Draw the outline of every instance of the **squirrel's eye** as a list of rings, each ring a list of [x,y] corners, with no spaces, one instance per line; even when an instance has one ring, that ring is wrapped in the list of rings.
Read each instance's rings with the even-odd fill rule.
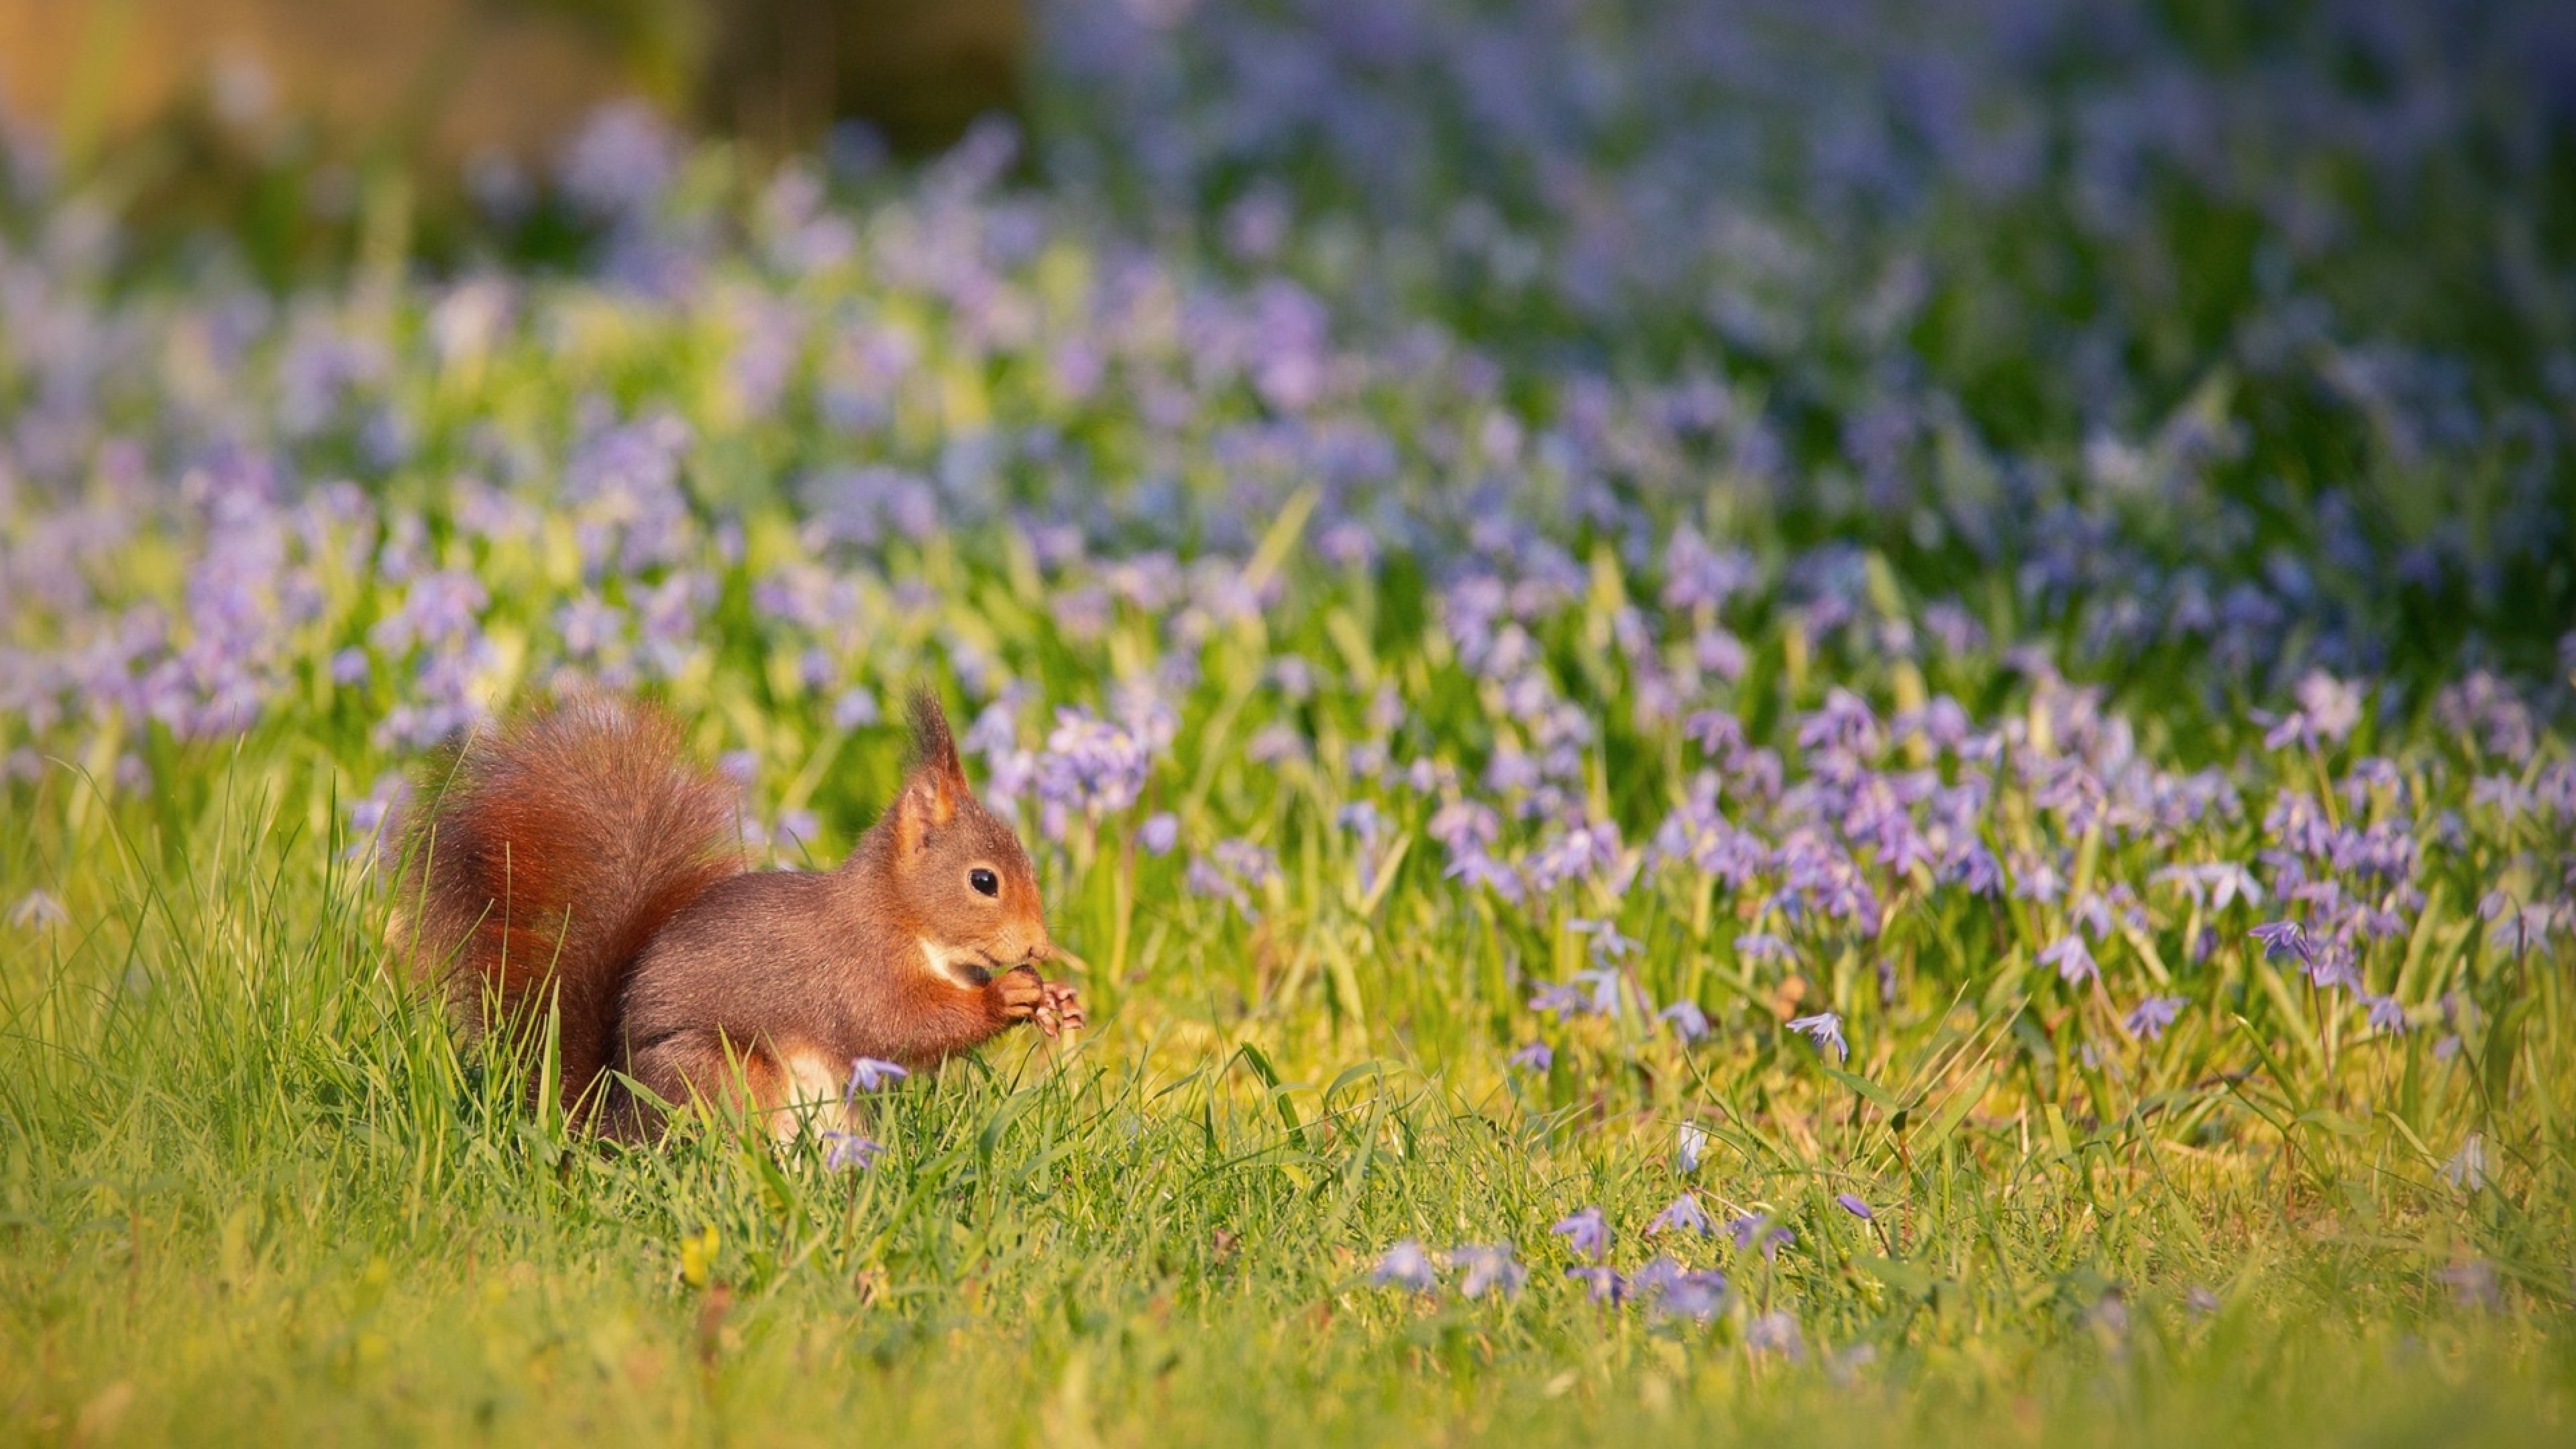
[[[980,894],[989,897],[997,897],[1001,886],[998,877],[993,870],[978,867],[969,872],[968,880],[971,888]]]

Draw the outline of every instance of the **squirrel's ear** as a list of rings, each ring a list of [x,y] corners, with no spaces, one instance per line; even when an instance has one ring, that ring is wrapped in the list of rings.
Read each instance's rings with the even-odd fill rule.
[[[895,804],[897,842],[906,853],[918,850],[930,832],[953,821],[970,792],[945,714],[934,697],[925,690],[916,692],[909,701],[916,761]]]
[[[906,781],[893,806],[893,826],[899,853],[908,856],[920,852],[932,831],[953,821],[957,812],[957,796],[944,774],[927,766],[917,767]]]

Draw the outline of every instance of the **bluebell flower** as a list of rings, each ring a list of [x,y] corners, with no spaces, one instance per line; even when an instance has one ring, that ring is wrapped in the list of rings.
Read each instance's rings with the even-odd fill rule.
[[[1437,1274],[1430,1257],[1417,1240],[1407,1238],[1397,1242],[1386,1251],[1372,1272],[1372,1282],[1378,1287],[1398,1287],[1418,1293],[1430,1293],[1436,1289]]]
[[[910,1074],[908,1069],[894,1062],[862,1056],[853,1059],[844,1095],[852,1097],[874,1092],[887,1083],[905,1078]]]
[[[2098,969],[2088,948],[2080,935],[2069,934],[2061,937],[2040,953],[2038,960],[2040,964],[2054,966],[2062,980],[2070,984],[2077,984],[2098,978]]]
[[[1745,1342],[1748,1350],[1757,1353],[1773,1353],[1793,1361],[1802,1359],[1804,1352],[1802,1335],[1796,1319],[1783,1310],[1774,1310],[1755,1317],[1746,1325]]]
[[[1507,1060],[1510,1066],[1544,1074],[1552,1068],[1554,1055],[1552,1048],[1543,1041],[1532,1041],[1512,1053]]]
[[[1655,1299],[1654,1308],[1659,1312],[1706,1322],[1724,1309],[1729,1286],[1724,1275],[1714,1270],[1695,1270],[1675,1274],[1665,1281]]]
[[[2375,1030],[2390,1034],[2402,1034],[2410,1030],[2410,1021],[2405,1006],[2392,995],[2371,995],[2365,997],[2368,1010],[2368,1021]]]
[[[2159,1039],[2176,1018],[2188,999],[2178,996],[2154,996],[2142,1000],[2124,1019],[2124,1028],[2132,1035],[2151,1042]]]
[[[1849,1192],[1836,1194],[1835,1201],[1843,1210],[1864,1221],[1874,1221],[1874,1212],[1864,1200]]]
[[[1629,1288],[1639,1299],[1648,1303],[1656,1312],[1707,1320],[1723,1308],[1728,1287],[1724,1274],[1709,1270],[1689,1270],[1670,1256],[1660,1256],[1638,1269],[1629,1279]]]
[[[1778,960],[1790,960],[1793,954],[1788,944],[1775,935],[1760,932],[1739,934],[1732,943],[1738,955],[1749,961]]]
[[[1676,1167],[1679,1175],[1690,1176],[1698,1170],[1708,1139],[1707,1131],[1694,1123],[1685,1122],[1679,1125],[1677,1136]]]
[[[835,728],[846,731],[876,725],[882,718],[882,710],[876,694],[864,687],[853,686],[836,697],[832,705],[832,720]]]
[[[1595,1259],[1605,1256],[1610,1242],[1610,1230],[1601,1209],[1596,1206],[1582,1209],[1561,1220],[1551,1229],[1552,1233],[1567,1238],[1569,1248],[1580,1256]]]
[[[1564,1271],[1567,1277],[1584,1283],[1590,1300],[1596,1303],[1605,1303],[1615,1306],[1624,1301],[1628,1291],[1627,1281],[1614,1270],[1604,1265],[1590,1264],[1569,1267]]]
[[[1590,953],[1595,961],[1604,965],[1635,954],[1641,949],[1637,941],[1620,933],[1614,922],[1578,919],[1568,922],[1568,928],[1575,933],[1588,936]]]
[[[823,1133],[821,1139],[825,1146],[825,1162],[828,1169],[837,1172],[855,1169],[868,1171],[883,1152],[883,1145],[857,1133],[835,1130]]]
[[[1452,1264],[1465,1270],[1459,1285],[1460,1296],[1472,1299],[1495,1293],[1507,1298],[1516,1296],[1526,1281],[1526,1269],[1516,1262],[1511,1244],[1507,1241],[1491,1245],[1467,1245],[1453,1250],[1450,1255]]]
[[[1827,1011],[1791,1019],[1787,1024],[1789,1029],[1807,1034],[1820,1050],[1832,1049],[1838,1062],[1848,1060],[1849,1049],[1843,1033],[1843,1022],[1838,1013]]]
[[[1543,983],[1530,999],[1527,1006],[1533,1011],[1554,1014],[1561,1018],[1582,1013],[1589,1007],[1589,999],[1574,983]]]
[[[1691,1231],[1703,1236],[1714,1236],[1717,1230],[1716,1225],[1692,1193],[1686,1192],[1650,1221],[1646,1232],[1654,1234],[1670,1231]]]
[[[2304,926],[2295,921],[2283,920],[2258,925],[2249,935],[2264,946],[2266,959],[2276,960],[2292,957],[2305,961],[2313,954]]]
[[[1695,1042],[1705,1037],[1711,1029],[1706,1015],[1696,1002],[1684,1000],[1668,1006],[1658,1013],[1658,1018],[1672,1024],[1677,1035],[1687,1042]]]
[[[9,908],[7,918],[11,927],[28,932],[43,932],[69,922],[69,912],[50,892],[33,888]]]
[[[1774,1258],[1780,1248],[1794,1243],[1794,1233],[1786,1227],[1775,1223],[1767,1215],[1747,1214],[1729,1220],[1725,1225],[1725,1230],[1739,1251],[1748,1251],[1759,1246],[1766,1259]]]

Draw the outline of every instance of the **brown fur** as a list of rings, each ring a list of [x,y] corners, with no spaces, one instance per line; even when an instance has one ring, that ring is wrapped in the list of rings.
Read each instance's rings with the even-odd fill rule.
[[[628,702],[587,696],[569,700],[466,743],[424,786],[425,805],[408,825],[395,933],[418,973],[442,986],[454,1019],[470,1036],[492,1029],[533,1032],[550,1000],[557,1004],[562,1102],[576,1113],[597,1102],[594,1089],[616,1050],[618,994],[627,968],[666,921],[716,881],[743,871],[732,788],[689,762],[678,731],[667,716]]]
[[[667,719],[633,704],[581,699],[538,714],[461,752],[450,783],[414,827],[405,896],[418,910],[416,963],[443,980],[460,1026],[529,1022],[549,987],[561,1001],[564,1100],[580,1110],[604,1106],[610,1133],[643,1138],[658,1129],[662,1104],[723,1103],[767,1113],[786,1104],[796,1084],[783,1062],[799,1051],[841,1064],[865,1055],[926,1069],[1020,1021],[1035,1019],[1050,1033],[1084,1024],[1078,996],[1034,969],[1053,955],[1033,871],[1016,835],[973,796],[939,706],[923,695],[913,705],[917,760],[892,806],[835,872],[745,872],[733,843],[732,792],[687,759]],[[643,1089],[592,1092],[607,1065],[619,1066]],[[986,898],[968,884],[974,869],[993,871],[1000,891]],[[935,972],[924,944],[948,963]]]

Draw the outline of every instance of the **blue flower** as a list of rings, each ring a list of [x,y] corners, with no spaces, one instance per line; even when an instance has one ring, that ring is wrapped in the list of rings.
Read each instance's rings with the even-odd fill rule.
[[[1836,1194],[1835,1202],[1847,1212],[1865,1222],[1874,1221],[1874,1211],[1864,1200],[1849,1192]]]
[[[2248,934],[2264,946],[2266,959],[2276,960],[2291,956],[2304,960],[2312,956],[2312,948],[2303,927],[2296,921],[2283,920],[2259,925]]]
[[[1610,1251],[1610,1225],[1597,1207],[1589,1207],[1568,1216],[1549,1231],[1565,1239],[1565,1245],[1587,1258],[1597,1258]]]
[[[1688,1176],[1697,1171],[1708,1140],[1707,1131],[1693,1123],[1684,1123],[1679,1126],[1677,1136],[1676,1165],[1679,1175]]]
[[[2055,966],[2062,980],[2071,985],[2098,978],[2098,968],[2081,935],[2070,934],[2061,937],[2039,954],[2039,964]]]
[[[876,1091],[886,1083],[908,1077],[909,1070],[894,1062],[868,1057],[853,1058],[845,1095],[852,1098]]]
[[[31,890],[8,910],[8,921],[14,928],[32,932],[41,932],[69,922],[69,913],[54,896],[40,888]]]
[[[1710,1030],[1708,1020],[1703,1010],[1695,1002],[1681,1001],[1665,1008],[1658,1014],[1660,1019],[1672,1024],[1677,1034],[1686,1042],[1695,1042],[1706,1036]]]
[[[1471,1245],[1458,1247],[1450,1255],[1452,1263],[1465,1269],[1459,1288],[1460,1295],[1471,1300],[1496,1292],[1507,1298],[1517,1295],[1526,1280],[1526,1270],[1515,1261],[1512,1246],[1508,1241],[1492,1245]]]
[[[1660,1256],[1637,1270],[1629,1284],[1639,1297],[1650,1303],[1656,1312],[1707,1320],[1723,1308],[1728,1286],[1724,1274],[1711,1270],[1688,1270],[1670,1256]]]
[[[1844,1037],[1842,1019],[1838,1013],[1827,1011],[1791,1019],[1787,1024],[1789,1029],[1807,1034],[1816,1045],[1820,1052],[1828,1048],[1834,1052],[1838,1061],[1847,1061],[1849,1053],[1848,1045]]]
[[[828,1169],[837,1172],[853,1169],[866,1170],[871,1168],[884,1149],[881,1144],[859,1134],[843,1131],[828,1131],[821,1135],[826,1148],[825,1161]]]
[[[1693,1231],[1702,1236],[1714,1236],[1717,1230],[1714,1222],[1692,1194],[1685,1192],[1670,1206],[1651,1220],[1646,1231],[1651,1235],[1667,1231]]]
[[[2402,1034],[2410,1029],[2410,1021],[2405,1006],[2392,995],[2372,995],[2365,998],[2368,1008],[2368,1020],[2374,1029],[2391,1034]]]
[[[1397,1242],[1388,1249],[1373,1271],[1372,1282],[1379,1287],[1398,1287],[1420,1293],[1431,1293],[1436,1287],[1436,1270],[1429,1256],[1417,1240],[1408,1238]]]
[[[1599,1265],[1580,1265],[1565,1269],[1566,1277],[1585,1283],[1590,1301],[1615,1305],[1624,1301],[1627,1295],[1627,1284],[1620,1274],[1608,1267]]]
[[[1775,1310],[1755,1317],[1746,1327],[1745,1342],[1748,1349],[1757,1353],[1775,1353],[1793,1361],[1803,1358],[1803,1340],[1797,1321],[1785,1311]]]
[[[1790,1229],[1775,1223],[1765,1215],[1748,1214],[1729,1220],[1724,1229],[1733,1240],[1738,1251],[1748,1251],[1758,1246],[1767,1260],[1776,1256],[1778,1249],[1794,1242],[1794,1235]]]
[[[1552,1067],[1554,1051],[1545,1042],[1532,1041],[1511,1054],[1508,1060],[1510,1066],[1544,1074]]]
[[[2164,1032],[2177,1018],[2187,999],[2180,996],[2154,996],[2141,1001],[2125,1018],[2124,1027],[2131,1035],[2150,1041],[2160,1040]]]

